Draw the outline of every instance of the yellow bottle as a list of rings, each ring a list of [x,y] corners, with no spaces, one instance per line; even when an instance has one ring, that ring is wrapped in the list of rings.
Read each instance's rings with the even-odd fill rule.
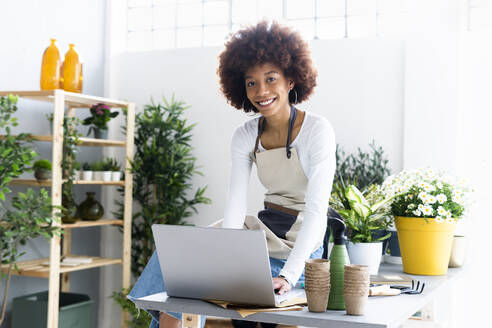
[[[82,66],[79,60],[79,57],[77,53],[74,48],[76,46],[73,44],[69,44],[69,49],[65,55],[65,60],[63,64],[63,88],[65,91],[81,93],[82,91]]]
[[[56,45],[56,39],[51,39],[51,44],[45,50],[43,54],[42,61],[41,73],[40,84],[41,90],[52,90],[60,88],[60,79],[59,70],[61,62],[60,58],[60,54],[58,49]]]

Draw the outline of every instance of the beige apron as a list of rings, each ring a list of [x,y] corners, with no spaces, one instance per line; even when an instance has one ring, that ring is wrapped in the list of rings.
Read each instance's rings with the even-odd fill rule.
[[[304,218],[305,202],[305,195],[308,181],[302,168],[296,149],[290,147],[291,135],[296,115],[296,109],[291,106],[291,113],[289,125],[289,129],[286,147],[278,148],[259,152],[258,147],[263,130],[266,122],[262,116],[259,121],[258,134],[255,147],[250,156],[257,166],[258,177],[263,185],[267,190],[265,197],[265,204],[267,208],[271,207],[267,203],[273,203],[275,209],[279,209],[283,212],[298,212],[297,217],[292,216],[293,221],[287,223],[287,228],[283,227],[286,232],[279,237],[279,233],[275,234],[260,218],[252,216],[246,216],[244,225],[246,229],[255,230],[260,229],[266,232],[267,244],[270,257],[281,259],[287,259],[293,247],[302,224]],[[322,244],[323,240],[320,238],[312,252],[319,248]]]

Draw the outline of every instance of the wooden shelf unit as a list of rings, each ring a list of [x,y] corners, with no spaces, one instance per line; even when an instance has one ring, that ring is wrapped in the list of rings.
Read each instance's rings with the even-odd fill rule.
[[[50,278],[50,264],[49,266],[50,258],[42,258],[40,259],[21,261],[17,262],[18,270],[13,269],[12,273],[13,275],[34,277],[43,278]],[[110,258],[94,257],[90,256],[92,261],[91,263],[76,265],[78,266],[64,266],[60,265],[59,273],[63,274],[77,271],[90,269],[114,264],[122,264],[122,259],[114,259]],[[69,255],[72,257],[89,257],[89,256],[85,256]],[[2,270],[6,270],[8,265],[2,265]]]
[[[35,179],[12,179],[9,184],[14,185],[32,186],[45,187],[51,187],[54,180],[41,180],[39,181]],[[88,181],[84,180],[74,180],[73,183],[75,185],[96,185],[119,186],[125,186],[125,181],[112,181],[92,180]],[[66,182],[66,180],[62,180],[62,183]]]
[[[106,146],[123,147],[127,146],[125,141],[101,139],[83,137],[79,137],[80,142],[79,146],[85,146],[104,147]],[[31,135],[31,139],[34,141],[51,142],[53,141],[53,135]],[[6,136],[0,135],[0,141]]]
[[[76,271],[116,264],[122,264],[122,288],[129,288],[130,284],[132,199],[132,184],[133,180],[130,168],[129,159],[133,159],[135,108],[135,103],[69,92],[57,89],[49,91],[0,91],[0,96],[15,95],[21,98],[53,103],[53,135],[32,135],[34,140],[52,143],[52,179],[39,182],[34,179],[12,179],[11,185],[50,187],[51,191],[52,206],[61,206],[62,186],[64,182],[61,170],[63,138],[63,117],[74,117],[76,108],[82,110],[98,103],[103,103],[113,108],[126,108],[126,140],[122,141],[87,138],[80,138],[81,142],[80,146],[119,147],[125,147],[125,163],[124,168],[126,180],[122,181],[109,182],[101,181],[74,181],[74,185],[88,185],[119,186],[124,187],[124,215],[123,220],[104,219],[97,221],[81,221],[71,224],[56,223],[64,230],[63,240],[57,236],[53,237],[50,242],[50,254],[49,258],[17,262],[18,271],[13,274],[24,276],[49,278],[49,284],[47,318],[47,328],[58,328],[58,314],[60,286],[62,291],[66,292],[70,291],[70,284],[69,273]],[[79,265],[74,267],[60,266],[61,256],[72,256],[71,251],[71,231],[75,228],[81,228],[111,225],[123,227],[123,236],[122,255],[121,259],[94,257],[92,263]],[[122,315],[121,327],[126,327],[125,319]],[[1,266],[1,270],[5,270],[5,266]]]

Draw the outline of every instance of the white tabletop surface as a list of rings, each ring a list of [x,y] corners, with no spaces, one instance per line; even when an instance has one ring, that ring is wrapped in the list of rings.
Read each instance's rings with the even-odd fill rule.
[[[450,287],[454,280],[463,273],[465,269],[449,269],[446,276],[425,276],[409,275],[416,279],[426,283],[423,294],[391,296],[369,297],[364,316],[348,316],[345,311],[333,311],[329,310],[323,313],[313,313],[308,311],[306,306],[302,311],[292,311],[260,313],[248,316],[242,320],[268,322],[311,327],[329,327],[346,328],[350,327],[357,328],[363,327],[378,328],[386,327],[391,328],[400,326],[403,322],[428,303],[441,291]],[[213,304],[199,300],[170,297],[165,293],[160,293],[141,298],[136,301],[137,305],[143,309],[189,313],[237,319],[243,319],[236,311],[222,308]],[[379,271],[380,274],[396,273],[403,274],[402,265],[382,264]]]

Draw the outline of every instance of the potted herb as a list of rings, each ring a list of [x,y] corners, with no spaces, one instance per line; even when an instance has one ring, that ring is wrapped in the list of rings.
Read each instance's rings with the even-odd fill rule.
[[[88,132],[88,136],[93,129],[94,131],[95,138],[107,139],[108,128],[107,124],[111,119],[116,117],[120,113],[116,112],[111,112],[110,107],[101,102],[90,107],[90,111],[92,116],[85,118],[82,123],[84,125],[89,125],[90,127]]]
[[[120,181],[121,179],[121,175],[120,166],[116,159],[112,158],[107,158],[106,161],[108,165],[111,172],[111,180],[114,181]]]
[[[52,165],[50,161],[45,159],[41,159],[36,161],[33,165],[34,174],[35,178],[39,181],[47,180],[51,178]]]
[[[93,177],[93,172],[91,168],[91,165],[87,162],[85,162],[82,166],[82,179],[85,181],[91,181]]]
[[[431,168],[420,168],[411,170],[405,170],[396,175],[388,177],[383,184],[383,191],[387,197],[393,197],[394,199],[391,204],[391,212],[394,216],[402,259],[404,272],[411,274],[430,275],[443,275],[447,273],[456,221],[464,216],[465,211],[470,204],[470,195],[473,190],[468,186],[465,180],[456,178]]]
[[[91,163],[91,169],[93,172],[93,179],[96,181],[102,181],[103,175],[102,173],[104,169],[104,163],[101,161],[95,161]]]
[[[78,180],[81,179],[81,163],[77,161],[74,161],[72,164],[73,172],[73,176],[74,180]]]
[[[377,185],[372,185],[366,191],[364,196],[355,185],[345,185],[341,179],[341,183],[337,184],[333,195],[330,201],[331,207],[337,211],[342,216],[347,227],[349,242],[348,240],[347,247],[351,263],[356,264],[368,265],[371,274],[377,274],[381,260],[382,252],[382,241],[390,237],[390,233],[381,236],[380,231],[384,230],[391,225],[391,219],[389,215],[389,204],[392,198],[385,198]]]
[[[107,159],[106,159],[102,161],[102,180],[107,182],[111,181],[112,174],[111,167],[112,169],[112,165],[111,162]]]

